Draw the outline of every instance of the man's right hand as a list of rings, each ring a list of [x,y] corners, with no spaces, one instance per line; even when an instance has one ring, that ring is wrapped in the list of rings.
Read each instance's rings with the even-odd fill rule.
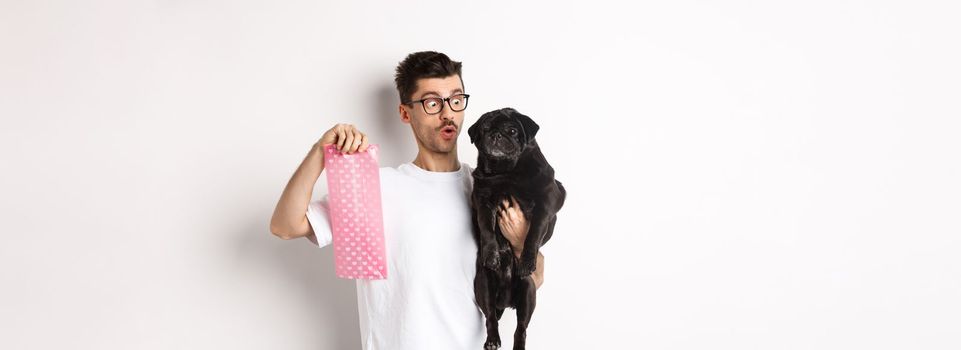
[[[368,140],[366,135],[358,130],[354,125],[350,124],[339,123],[324,133],[320,140],[314,145],[322,151],[325,146],[331,144],[336,144],[336,148],[342,152],[348,154],[360,151],[366,151],[368,147]]]

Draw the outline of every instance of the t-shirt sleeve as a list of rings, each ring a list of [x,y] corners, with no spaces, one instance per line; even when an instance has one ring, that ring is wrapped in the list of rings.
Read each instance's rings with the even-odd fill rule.
[[[332,232],[329,217],[328,195],[324,195],[322,199],[313,200],[309,203],[306,214],[308,220],[315,234],[316,240],[311,239],[312,242],[322,248],[332,243]]]

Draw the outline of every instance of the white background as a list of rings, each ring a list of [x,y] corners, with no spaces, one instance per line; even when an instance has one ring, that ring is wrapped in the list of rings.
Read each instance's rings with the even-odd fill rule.
[[[537,139],[569,192],[552,240],[544,247],[546,278],[528,335],[531,349],[961,349],[961,121],[961,43],[958,4],[947,1],[649,2],[498,2],[138,1],[0,1],[0,194],[0,349],[360,349],[354,283],[334,277],[331,249],[318,249],[305,239],[281,240],[267,230],[271,213],[289,177],[321,134],[337,122],[353,123],[384,148],[383,167],[413,160],[416,150],[410,128],[397,120],[393,68],[408,52],[437,49],[464,63],[464,80],[472,98],[465,125],[489,110],[510,105],[535,118],[542,128]],[[476,152],[464,131],[459,139],[461,160],[475,165]],[[505,316],[502,335],[509,349],[513,316]]]

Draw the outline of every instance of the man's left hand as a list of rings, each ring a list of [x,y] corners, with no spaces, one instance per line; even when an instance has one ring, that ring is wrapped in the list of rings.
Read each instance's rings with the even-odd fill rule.
[[[529,230],[529,224],[515,198],[512,196],[510,201],[503,199],[498,209],[499,215],[498,224],[503,235],[511,244],[515,256],[519,258],[524,247],[524,243]]]

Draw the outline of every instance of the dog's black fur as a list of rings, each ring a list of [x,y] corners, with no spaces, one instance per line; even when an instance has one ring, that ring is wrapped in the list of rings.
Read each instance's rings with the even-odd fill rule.
[[[476,302],[485,315],[488,336],[483,349],[492,350],[499,348],[501,344],[497,323],[506,307],[514,307],[517,312],[517,327],[514,337],[514,349],[525,349],[526,332],[536,301],[536,289],[531,274],[535,269],[539,248],[551,238],[556,220],[556,213],[563,205],[567,191],[554,177],[554,171],[543,155],[534,137],[539,127],[532,119],[510,108],[505,108],[484,114],[468,131],[471,141],[478,149],[477,166],[473,172],[474,185],[471,199],[474,236],[478,249],[474,286]],[[513,195],[530,225],[520,260],[516,259],[509,243],[501,233],[497,223],[497,208],[504,199],[510,200]]]

